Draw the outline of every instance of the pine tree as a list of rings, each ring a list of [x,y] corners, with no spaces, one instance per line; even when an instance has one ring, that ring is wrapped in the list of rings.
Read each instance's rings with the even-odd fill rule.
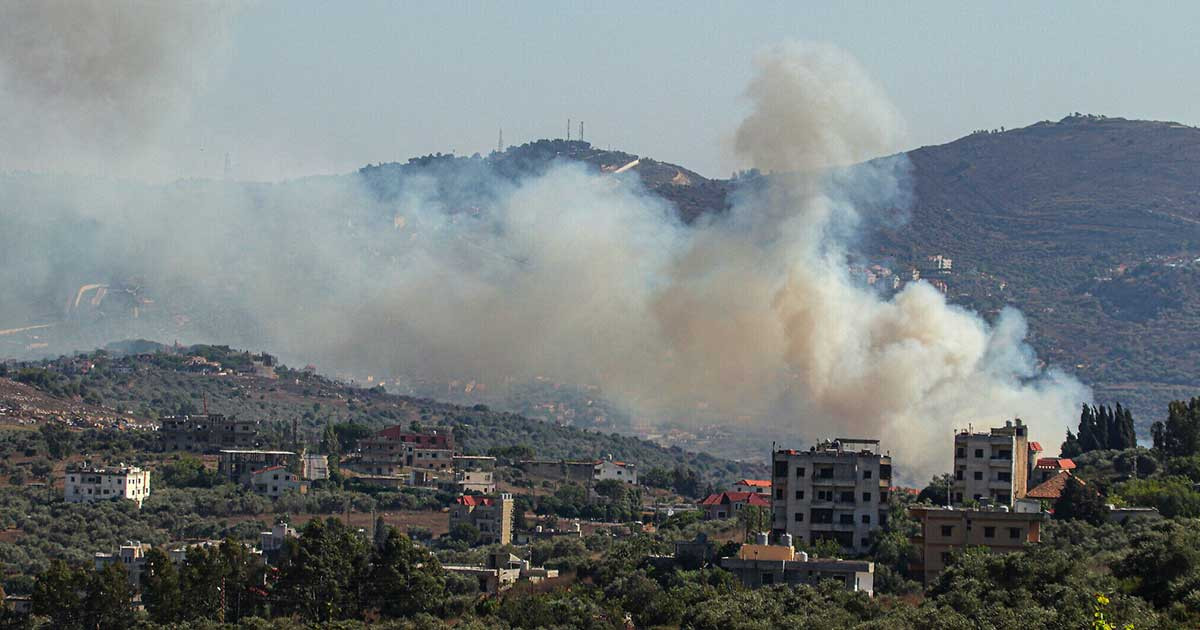
[[[444,596],[445,577],[437,558],[392,527],[388,527],[382,543],[373,554],[368,582],[370,586],[368,597],[370,608],[378,609],[384,617],[408,617],[421,612],[430,612],[436,610]]]
[[[142,598],[144,606],[153,621],[158,624],[169,624],[182,620],[183,600],[179,573],[174,564],[162,550],[155,548],[147,553],[142,579]]]

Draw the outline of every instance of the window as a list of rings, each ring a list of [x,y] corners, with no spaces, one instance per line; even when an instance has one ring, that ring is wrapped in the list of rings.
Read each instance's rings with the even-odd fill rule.
[[[775,492],[775,498],[779,500],[785,499],[784,498],[784,490],[781,488],[777,488]]]
[[[862,501],[865,503],[869,503],[871,500],[871,493],[863,493],[862,496]]]
[[[951,560],[951,554],[948,552],[941,552],[941,560],[943,564],[949,564]]]
[[[795,491],[795,499],[798,500],[803,500],[805,497],[805,492],[802,490],[799,490]]]
[[[794,515],[794,521],[797,522],[803,522],[804,520],[804,514],[801,512],[796,512]]]
[[[964,470],[960,469],[955,471],[955,479],[960,481],[963,480],[964,476]]]
[[[1003,451],[998,451],[997,455],[997,459],[1010,460],[1012,459],[1012,452],[1009,450],[1001,450]]]
[[[1007,471],[998,472],[997,477],[999,481],[1007,482],[1011,482],[1011,472]]]
[[[982,471],[975,471],[974,474],[974,480],[981,480],[983,479],[983,475]]]
[[[854,493],[851,491],[845,491],[840,493],[838,501],[844,503],[854,503]]]
[[[1009,535],[1010,539],[1017,539],[1021,538],[1022,531],[1020,527],[1009,527]]]
[[[796,477],[798,478],[802,478],[806,476],[806,469],[803,467],[797,467],[796,470]]]
[[[865,470],[863,474],[863,479],[871,479],[872,477],[873,471],[869,470]]]
[[[984,454],[983,449],[975,449],[975,458],[983,458]]]
[[[995,538],[995,526],[984,526],[984,538]]]
[[[941,535],[948,537],[953,535],[953,531],[954,527],[950,525],[942,525],[941,528]]]
[[[891,479],[892,469],[891,464],[881,464],[879,468],[879,478],[882,480],[887,480]]]
[[[963,494],[960,492],[955,494],[954,502],[961,503],[963,502]]]
[[[833,467],[826,467],[819,470],[819,477],[824,479],[833,478],[834,474],[834,470]]]
[[[839,517],[839,524],[853,524],[853,514],[840,514]]]
[[[965,458],[965,449],[962,447],[957,447],[955,454],[955,458],[960,459]]]
[[[865,547],[869,546],[869,539],[867,538],[860,538],[860,546]],[[853,578],[856,582],[858,578]],[[848,578],[848,583],[851,578]]]
[[[776,460],[774,463],[774,477],[786,477],[788,465],[786,460]]]
[[[870,515],[864,514],[861,518],[861,522],[864,524],[870,524],[871,520],[871,519]]]

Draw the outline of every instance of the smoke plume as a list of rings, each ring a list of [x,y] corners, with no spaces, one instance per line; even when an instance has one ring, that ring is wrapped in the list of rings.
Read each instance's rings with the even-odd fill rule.
[[[0,280],[16,299],[0,302],[0,324],[37,317],[25,304],[87,282],[139,276],[178,316],[147,336],[269,349],[289,362],[378,374],[416,374],[432,379],[471,378],[494,384],[538,377],[598,386],[643,423],[716,418],[774,428],[780,443],[797,446],[822,437],[879,437],[910,480],[948,468],[951,430],[972,423],[983,426],[1020,416],[1044,440],[1058,437],[1088,391],[1063,372],[1038,370],[1021,314],[1008,309],[993,324],[951,304],[926,282],[911,283],[890,299],[851,280],[846,270],[865,219],[897,220],[909,204],[910,168],[904,155],[862,162],[895,150],[904,137],[900,117],[857,62],[839,50],[819,45],[787,45],[763,53],[747,93],[752,111],[737,131],[735,145],[748,164],[768,174],[739,189],[731,210],[684,226],[667,204],[644,190],[636,179],[596,173],[576,164],[559,164],[538,175],[501,178],[482,160],[466,160],[453,178],[420,172],[403,176],[392,195],[381,195],[356,175],[261,185],[197,182],[150,186],[51,176],[11,176],[0,180],[0,246],[7,253]],[[61,96],[49,89],[43,99],[55,104]]]

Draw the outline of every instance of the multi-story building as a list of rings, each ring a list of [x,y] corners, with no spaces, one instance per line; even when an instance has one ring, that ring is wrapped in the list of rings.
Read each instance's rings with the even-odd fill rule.
[[[302,477],[306,480],[323,480],[329,478],[328,455],[321,454],[305,453],[302,458]]]
[[[230,449],[239,448],[250,449],[263,445],[259,435],[260,423],[256,420],[244,420],[217,414],[194,414],[162,417],[159,433],[161,447],[165,451],[210,452],[222,449]]]
[[[295,474],[287,470],[286,466],[274,465],[252,472],[250,479],[250,488],[255,492],[276,499],[289,492],[307,493],[308,485]]]
[[[455,456],[453,460],[454,476],[454,485],[459,492],[473,492],[485,494],[493,494],[496,489],[494,474],[496,463],[496,458],[487,456]]]
[[[387,428],[359,441],[357,445],[357,458],[349,466],[364,473],[376,475],[401,475],[406,467],[432,470],[452,470],[455,444],[452,431],[443,429],[432,429],[426,432],[414,432],[399,425]]]
[[[954,480],[951,490],[951,501],[956,505],[961,505],[970,500],[1012,506],[1016,500],[1025,497],[1035,453],[1041,447],[1028,441],[1027,427],[1018,419],[1006,422],[1004,427],[994,428],[987,432],[960,431],[954,435]]]
[[[123,545],[121,545],[115,553],[109,553],[95,552],[94,557],[94,569],[99,571],[112,564],[121,564],[125,569],[129,582],[135,589],[140,588],[142,574],[144,570],[146,559],[146,553],[151,549],[150,545],[135,541],[128,541]]]
[[[274,466],[288,466],[296,455],[293,451],[225,449],[220,451],[220,456],[218,464],[218,472],[222,478],[230,482],[245,485],[250,485],[255,471]]]
[[[298,536],[297,531],[286,523],[280,522],[274,525],[271,531],[260,532],[260,547],[264,555],[271,556],[276,554],[282,549],[289,538],[295,538]]]
[[[891,456],[879,453],[879,440],[839,438],[832,441],[824,441],[805,451],[787,449],[776,451],[773,456],[773,507],[772,530],[777,536],[786,533],[807,544],[820,539],[834,540],[847,550],[862,552],[868,549],[870,532],[880,527],[887,514],[888,490],[892,476]]]
[[[920,524],[919,533],[910,540],[918,549],[919,557],[909,568],[914,575],[920,575],[926,584],[938,576],[949,562],[953,551],[968,546],[983,546],[995,552],[1008,552],[1020,550],[1025,544],[1040,542],[1040,528],[1047,515],[1039,510],[1031,511],[1010,511],[1007,506],[982,509],[969,509],[928,506],[910,508],[910,513]]]
[[[86,467],[72,470],[68,469],[65,474],[64,487],[64,499],[70,503],[77,503],[113,499],[126,499],[136,502],[139,507],[150,493],[150,472],[134,466],[122,466],[107,468]]]
[[[1034,466],[1027,485],[1031,489],[1055,477],[1064,472],[1069,472],[1074,470],[1076,466],[1072,459],[1066,458],[1061,458],[1049,457],[1047,458],[1036,458]]]
[[[458,497],[450,509],[448,526],[452,529],[459,524],[469,524],[480,530],[480,544],[511,544],[512,536],[514,503],[511,494],[503,493],[498,497],[487,497],[468,495]]]
[[[627,484],[634,485],[638,484],[638,475],[636,465],[631,463],[619,461],[614,461],[610,455],[607,459],[596,461],[593,470],[593,481],[616,480]]]
[[[779,545],[769,545],[766,540],[767,534],[759,534],[756,544],[745,544],[740,547],[736,556],[720,558],[721,566],[735,575],[744,586],[751,588],[781,584],[803,584],[816,585],[825,580],[834,580],[855,592],[864,592],[869,596],[873,595],[874,563],[869,561],[809,558],[807,553],[795,551],[790,535],[783,534]]]

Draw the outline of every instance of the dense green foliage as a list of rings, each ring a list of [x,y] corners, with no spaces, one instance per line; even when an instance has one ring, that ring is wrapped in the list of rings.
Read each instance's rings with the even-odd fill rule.
[[[1137,443],[1134,421],[1131,412],[1117,403],[1115,409],[1104,405],[1098,406],[1083,405],[1077,435],[1068,430],[1066,439],[1061,448],[1061,455],[1068,458],[1075,457],[1083,453],[1098,450],[1123,450],[1136,447]]]

